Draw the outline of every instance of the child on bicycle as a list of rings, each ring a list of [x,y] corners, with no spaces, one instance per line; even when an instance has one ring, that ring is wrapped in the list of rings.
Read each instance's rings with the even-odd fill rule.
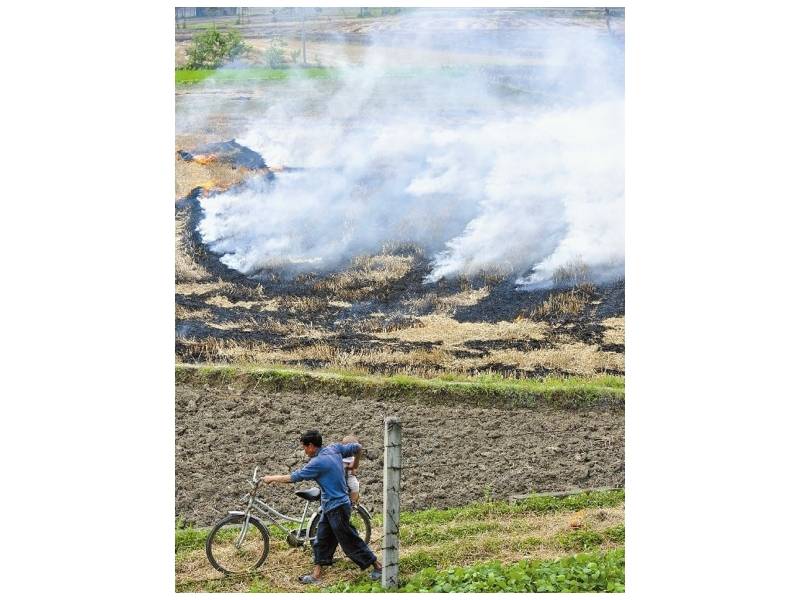
[[[345,476],[351,502],[353,506],[357,505],[359,497],[360,485],[355,473],[358,467],[359,461],[359,455],[348,457],[342,459],[345,470]],[[351,435],[347,435],[342,440],[343,444],[359,443],[358,437]]]

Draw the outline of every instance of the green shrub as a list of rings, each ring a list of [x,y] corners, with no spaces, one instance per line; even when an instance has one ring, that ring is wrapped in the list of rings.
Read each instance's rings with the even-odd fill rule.
[[[445,570],[434,568],[425,568],[406,581],[397,591],[404,592],[624,592],[624,549],[618,549],[603,553],[580,554],[551,561],[522,561],[509,565],[503,565],[497,561],[466,567],[456,567]],[[380,583],[365,582],[341,583],[324,590],[331,592],[383,592]]]
[[[270,68],[275,69],[286,66],[287,62],[285,51],[285,49],[288,44],[284,41],[277,38],[273,38],[265,53],[266,63]]]
[[[270,68],[278,68],[284,64],[285,60],[283,52],[280,48],[273,46],[269,46],[266,51],[266,62]]]
[[[250,49],[242,40],[238,32],[234,31],[222,32],[213,27],[211,29],[195,35],[187,54],[188,59],[187,68],[192,69],[215,69],[232,60],[244,54]]]

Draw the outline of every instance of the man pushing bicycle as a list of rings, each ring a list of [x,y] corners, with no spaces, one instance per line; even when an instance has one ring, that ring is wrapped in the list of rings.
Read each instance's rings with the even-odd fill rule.
[[[330,566],[337,546],[341,546],[345,554],[363,570],[371,566],[375,567],[370,576],[372,580],[380,580],[382,573],[382,566],[375,555],[350,524],[351,504],[342,459],[362,454],[362,446],[358,443],[342,444],[337,442],[322,448],[322,436],[318,430],[309,430],[300,437],[306,455],[311,459],[304,467],[287,475],[267,475],[261,478],[264,483],[294,483],[306,480],[315,480],[321,490],[321,502],[323,513],[318,525],[316,540],[313,547],[314,553],[314,567],[312,573],[299,578],[300,582],[306,584],[321,584],[322,566]]]

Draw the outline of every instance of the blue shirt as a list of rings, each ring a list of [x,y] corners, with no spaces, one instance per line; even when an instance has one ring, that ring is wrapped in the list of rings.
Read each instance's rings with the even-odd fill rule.
[[[342,458],[353,456],[361,449],[361,445],[357,443],[346,444],[334,443],[319,450],[304,467],[291,473],[291,481],[294,483],[305,480],[315,480],[321,489],[321,502],[323,511],[328,511],[350,502],[349,491],[347,486]]]

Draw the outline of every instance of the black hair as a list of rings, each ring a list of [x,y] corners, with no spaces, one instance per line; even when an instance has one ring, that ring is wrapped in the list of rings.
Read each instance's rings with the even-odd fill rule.
[[[322,447],[322,437],[321,433],[317,430],[309,430],[301,436],[300,440],[303,445],[312,444],[317,447]]]

